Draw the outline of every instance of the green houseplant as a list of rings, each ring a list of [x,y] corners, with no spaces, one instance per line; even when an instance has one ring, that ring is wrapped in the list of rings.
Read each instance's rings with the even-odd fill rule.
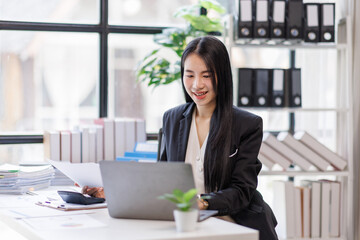
[[[185,28],[170,28],[164,29],[162,33],[154,35],[154,40],[159,46],[159,48],[153,50],[139,62],[137,69],[137,80],[141,82],[146,82],[150,86],[156,87],[161,85],[165,85],[181,79],[180,60],[183,52],[189,40],[197,37],[207,35],[210,33],[221,33],[223,30],[223,26],[221,22],[220,14],[225,13],[225,9],[220,4],[214,0],[200,0],[198,4],[193,5],[180,8],[175,12],[174,16],[183,18],[190,24]],[[215,17],[208,16],[210,11],[219,14]],[[199,15],[201,9],[205,9],[204,14]]]
[[[166,193],[158,198],[165,199],[175,203],[177,207],[174,211],[174,217],[176,225],[176,229],[180,232],[191,231],[195,229],[198,216],[198,209],[192,207],[196,202],[195,197],[198,191],[194,188],[184,192],[178,189],[174,189],[172,194]]]

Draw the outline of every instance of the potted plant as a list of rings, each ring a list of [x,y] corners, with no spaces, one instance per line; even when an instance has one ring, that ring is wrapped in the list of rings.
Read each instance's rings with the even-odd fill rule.
[[[165,85],[181,79],[180,61],[182,54],[188,43],[190,38],[194,38],[211,34],[215,34],[219,35],[223,30],[220,14],[225,13],[225,9],[219,3],[214,0],[200,0],[199,3],[194,5],[183,7],[176,11],[174,15],[176,17],[181,17],[190,23],[186,28],[165,28],[162,33],[154,35],[154,42],[158,44],[160,47],[151,51],[151,52],[140,61],[137,67],[137,80],[141,82],[147,82],[148,86],[152,86],[156,87],[160,85]],[[209,16],[209,12],[216,13]],[[201,9],[203,14],[199,14]]]
[[[177,231],[182,232],[191,231],[195,229],[198,217],[198,209],[192,207],[196,202],[195,197],[198,191],[194,188],[184,192],[178,189],[174,189],[172,194],[167,193],[158,197],[161,199],[165,199],[175,203],[177,207],[174,211],[174,217]]]

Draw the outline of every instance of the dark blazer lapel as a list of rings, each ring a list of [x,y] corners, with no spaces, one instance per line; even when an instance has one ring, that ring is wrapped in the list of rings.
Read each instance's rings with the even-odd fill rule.
[[[187,145],[192,118],[193,108],[194,110],[195,104],[193,103],[188,106],[188,107],[184,112],[183,114],[184,118],[180,120],[180,123],[178,135],[178,153],[177,157],[178,161],[180,161],[184,162],[185,160]]]

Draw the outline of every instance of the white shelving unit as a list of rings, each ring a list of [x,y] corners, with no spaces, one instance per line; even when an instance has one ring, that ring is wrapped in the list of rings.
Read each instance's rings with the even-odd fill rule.
[[[336,30],[340,36],[338,38],[337,43],[321,43],[317,44],[303,43],[294,43],[264,42],[260,43],[252,42],[245,43],[240,40],[235,40],[236,33],[234,19],[233,15],[228,15],[225,21],[225,31],[224,42],[228,48],[231,57],[231,49],[235,47],[248,48],[273,48],[294,50],[301,49],[335,49],[337,53],[337,66],[336,95],[337,97],[336,106],[331,108],[244,108],[247,110],[252,111],[296,113],[311,113],[330,112],[336,114],[336,152],[348,162],[347,168],[343,171],[334,171],[322,172],[316,171],[312,172],[296,171],[261,171],[260,176],[277,176],[300,177],[323,177],[330,176],[334,177],[341,182],[342,194],[340,238],[326,238],[328,240],[354,240],[353,191],[354,178],[353,175],[353,143],[352,122],[353,116],[352,109],[351,79],[352,47],[352,21],[351,17],[346,17]],[[238,93],[237,71],[233,67],[234,85],[234,104],[237,105]],[[302,240],[324,240],[325,238],[299,238]],[[299,239],[294,237],[292,240]]]

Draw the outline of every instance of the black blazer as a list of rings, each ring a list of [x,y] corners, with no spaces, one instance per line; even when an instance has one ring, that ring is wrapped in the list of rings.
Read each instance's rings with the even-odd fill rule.
[[[260,193],[256,191],[257,183],[257,176],[261,168],[261,163],[257,158],[262,139],[262,118],[233,106],[233,120],[231,142],[231,149],[228,150],[232,165],[231,180],[231,184],[216,192],[210,193],[211,197],[209,200],[209,209],[219,210],[219,215],[229,215],[239,224],[260,230],[260,240],[265,240],[278,239],[275,232],[276,220],[270,208],[264,201]],[[193,112],[195,105],[194,103],[187,103],[166,111],[163,117],[162,137],[160,151],[160,160],[172,162],[184,162]]]

